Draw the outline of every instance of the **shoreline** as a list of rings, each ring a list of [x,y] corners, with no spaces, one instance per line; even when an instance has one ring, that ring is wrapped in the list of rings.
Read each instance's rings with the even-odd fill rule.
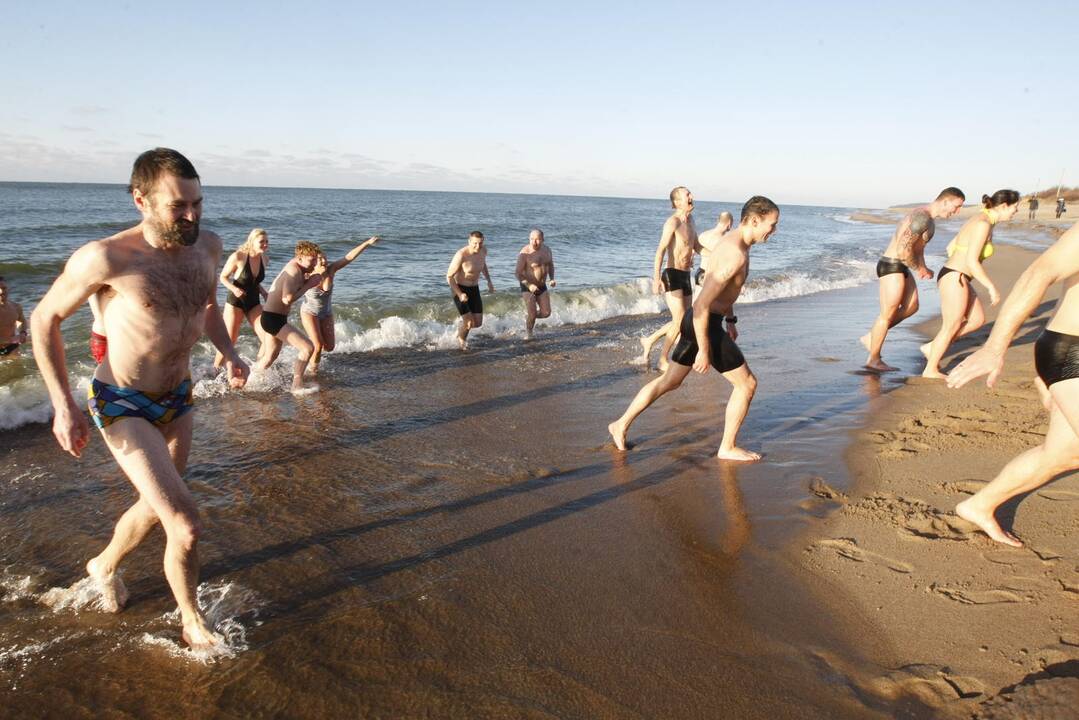
[[[860,650],[883,659],[884,667],[875,672],[835,661],[831,668],[863,693],[890,699],[916,698],[944,717],[1046,717],[1079,701],[1079,635],[1072,624],[1079,585],[1074,559],[1079,555],[1079,538],[1068,532],[1079,527],[1074,509],[1079,498],[1079,475],[1066,475],[1023,498],[1006,504],[999,514],[1004,526],[1014,526],[1027,545],[1018,550],[995,543],[953,514],[954,505],[989,480],[1016,454],[1041,442],[1048,420],[1033,384],[1032,344],[1051,314],[1060,286],[1052,288],[1008,351],[1005,370],[994,391],[987,390],[982,379],[954,392],[940,382],[910,376],[904,386],[871,403],[862,428],[852,433],[845,457],[852,483],[848,494],[831,497],[834,512],[807,530],[791,548],[791,561],[804,567],[822,598],[837,592],[862,620],[877,626]],[[986,269],[1005,295],[1037,252],[1007,245]],[[999,308],[987,308],[987,325],[951,347],[945,367],[983,344]],[[939,316],[923,320],[912,328],[930,338],[939,326]]]

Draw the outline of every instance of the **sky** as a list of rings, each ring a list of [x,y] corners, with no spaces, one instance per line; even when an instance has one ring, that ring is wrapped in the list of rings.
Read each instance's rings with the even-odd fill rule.
[[[972,200],[1006,186],[1023,192],[1063,182],[1079,186],[1079,92],[1071,79],[1079,57],[1074,31],[1079,12],[998,2],[757,2],[613,3],[333,2],[36,2],[0,0],[0,181],[126,182],[135,155],[157,145],[177,148],[195,163],[205,184],[531,193],[663,198],[674,185],[688,185],[699,199],[737,202],[761,193],[781,203],[874,207],[930,199],[943,187],[957,184]]]

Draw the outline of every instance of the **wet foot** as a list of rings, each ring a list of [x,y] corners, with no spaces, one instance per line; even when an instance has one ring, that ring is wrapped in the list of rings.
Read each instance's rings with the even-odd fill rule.
[[[182,634],[183,641],[193,650],[210,648],[221,642],[221,637],[216,634],[206,627],[205,622],[201,617],[183,625]]]
[[[459,349],[463,351],[468,349],[468,344],[465,338],[458,337],[458,343]]]
[[[1023,543],[1013,535],[1003,530],[996,521],[993,513],[977,509],[971,505],[972,498],[957,504],[955,512],[959,517],[976,525],[993,540],[1014,547],[1022,547]]]
[[[945,379],[948,377],[946,375],[938,371],[931,371],[927,368],[921,375],[921,377],[929,379]]]
[[[863,366],[867,369],[878,372],[887,372],[898,371],[899,368],[886,364],[881,360],[870,362],[868,362]]]
[[[754,462],[761,459],[761,455],[757,453],[740,448],[736,447],[727,450],[720,449],[717,454],[718,459],[740,462]]]
[[[646,368],[646,369],[650,369],[650,360],[649,356],[651,348],[647,338],[639,338],[639,342],[642,347],[642,354],[639,356]]]
[[[626,450],[626,441],[625,430],[618,421],[608,424],[608,430],[617,449],[624,451]]]
[[[922,355],[928,360],[931,348],[932,342],[930,341],[919,346],[919,349]]]
[[[100,606],[103,611],[111,613],[119,613],[127,603],[129,596],[128,592],[123,582],[115,572],[110,574],[104,571],[100,562],[95,558],[87,563],[86,568],[89,576],[94,579],[96,588],[101,593]]]
[[[864,348],[868,351],[870,347],[870,343],[871,337],[869,333],[868,333],[859,338],[859,341]]]

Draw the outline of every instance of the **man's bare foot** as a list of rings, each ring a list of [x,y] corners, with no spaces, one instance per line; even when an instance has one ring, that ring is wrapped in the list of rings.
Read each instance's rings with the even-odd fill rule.
[[[313,364],[308,367],[306,371],[306,375],[311,376],[317,376],[318,374],[319,367],[317,364]]]
[[[871,362],[867,361],[864,367],[867,369],[878,372],[890,372],[899,370],[899,368],[888,365],[881,360]]]
[[[948,376],[938,371],[931,371],[927,368],[926,370],[921,373],[921,377],[929,379],[946,379]]]
[[[1023,543],[1019,539],[1003,530],[997,522],[992,512],[981,510],[971,505],[973,498],[960,502],[956,507],[955,511],[958,516],[976,525],[995,541],[1014,547],[1022,547]]]
[[[871,335],[868,333],[859,338],[859,341],[868,352],[870,348]]]
[[[919,346],[919,349],[922,355],[928,360],[932,344],[932,340]]]
[[[617,449],[624,451],[626,450],[626,441],[625,430],[619,422],[615,421],[608,425],[608,430]]]
[[[1035,376],[1034,384],[1039,394],[1041,402],[1044,407],[1047,411],[1052,411],[1053,399],[1049,390],[1044,381],[1039,376]]]
[[[129,595],[125,585],[115,572],[110,574],[105,572],[97,558],[93,558],[87,563],[86,568],[89,576],[94,579],[96,588],[101,593],[100,606],[103,611],[111,613],[118,613],[123,609],[129,599]]]
[[[468,349],[468,344],[466,339],[458,336],[458,341],[459,349],[463,351]]]
[[[186,643],[193,649],[204,649],[212,647],[221,642],[221,637],[208,628],[202,618],[198,618],[183,625],[182,634],[182,639]]]
[[[717,458],[724,460],[740,462],[754,462],[760,460],[762,456],[757,453],[736,447],[727,450],[720,449],[717,453]]]

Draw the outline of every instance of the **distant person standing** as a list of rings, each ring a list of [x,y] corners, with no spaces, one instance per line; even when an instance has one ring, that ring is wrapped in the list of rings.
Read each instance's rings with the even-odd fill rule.
[[[21,344],[27,340],[26,323],[21,305],[10,300],[5,279],[0,276],[0,357],[17,355]]]
[[[698,237],[692,216],[694,201],[692,193],[685,186],[678,186],[671,191],[669,196],[673,212],[662,228],[660,241],[655,256],[652,282],[654,295],[662,294],[671,313],[671,320],[658,331],[647,337],[640,339],[645,367],[649,367],[651,349],[660,337],[665,337],[657,367],[662,372],[666,370],[668,363],[667,357],[679,333],[679,324],[692,300],[692,287],[690,273],[693,262],[693,254],[698,248]],[[664,259],[667,266],[663,268]]]
[[[1062,196],[1058,196],[1056,200],[1056,212],[1055,216],[1058,220],[1066,211],[1065,200]]]
[[[548,280],[551,287],[555,287],[553,254],[545,242],[544,233],[539,229],[534,229],[530,232],[528,244],[521,249],[518,256],[515,270],[526,311],[526,337],[531,340],[536,319],[549,317],[551,313],[551,302],[548,287]]]
[[[879,372],[893,371],[898,369],[883,362],[881,355],[883,344],[890,329],[916,312],[919,306],[917,284],[911,270],[915,270],[922,279],[933,278],[933,273],[925,264],[924,249],[935,233],[935,220],[953,217],[963,205],[966,196],[958,188],[948,187],[941,191],[933,202],[926,206],[916,208],[902,218],[876,268],[879,281],[880,312],[870,331],[859,340],[869,353],[865,365],[867,369]]]
[[[492,295],[495,291],[487,265],[487,250],[484,246],[485,239],[483,233],[477,230],[470,233],[467,245],[456,252],[448,268],[446,278],[453,294],[453,300],[462,321],[458,331],[458,344],[463,351],[468,348],[467,340],[470,330],[483,326],[483,305],[479,287],[479,279],[482,274],[487,279],[488,291]]]
[[[335,336],[334,317],[332,305],[332,294],[336,273],[353,262],[357,257],[380,240],[378,236],[373,236],[351,249],[340,259],[328,263],[324,255],[320,255],[314,272],[322,274],[321,282],[306,291],[300,310],[301,322],[313,345],[313,353],[310,364],[311,374],[317,374],[322,351],[331,352],[336,346]]]
[[[1039,206],[1039,201],[1036,195],[1032,194],[1028,201],[1029,208],[1028,219],[1033,221],[1036,217],[1036,213]]]

